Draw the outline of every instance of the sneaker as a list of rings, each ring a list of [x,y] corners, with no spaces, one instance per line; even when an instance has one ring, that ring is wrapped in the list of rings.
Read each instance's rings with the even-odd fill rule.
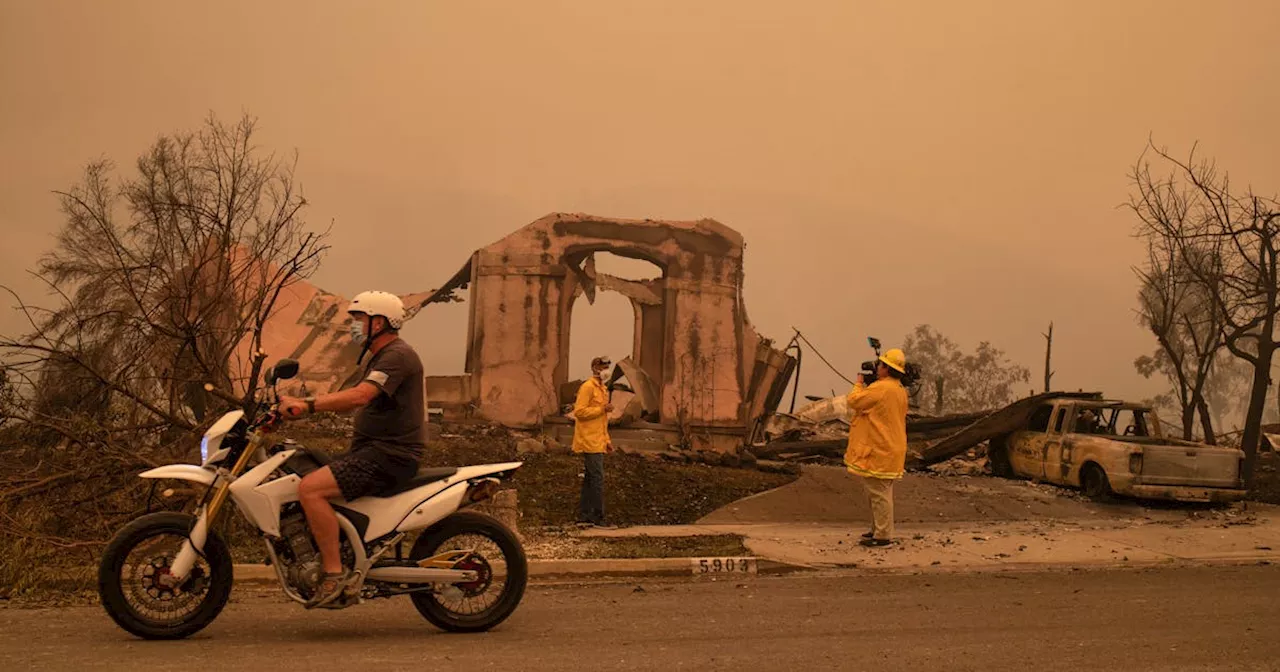
[[[866,538],[859,542],[860,545],[868,547],[880,547],[887,546],[893,543],[891,540],[886,539]]]
[[[324,574],[320,583],[311,599],[304,605],[308,609],[325,606],[343,596],[350,575],[345,570],[340,574]]]
[[[873,531],[869,531],[863,534],[860,536],[864,539],[870,539],[874,537],[874,533]]]

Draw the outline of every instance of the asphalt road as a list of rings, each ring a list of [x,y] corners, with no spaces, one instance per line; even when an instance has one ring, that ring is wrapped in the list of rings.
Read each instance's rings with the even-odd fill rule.
[[[406,600],[370,603],[339,612],[310,612],[263,595],[241,595],[203,633],[181,642],[143,642],[122,633],[96,606],[55,609],[0,609],[0,670],[360,670],[364,669],[569,670],[695,669],[738,670],[1073,670],[1280,670],[1280,573],[1274,567],[1224,567],[996,575],[839,576],[590,584],[533,586],[517,613],[497,630],[481,635],[444,635],[421,620]]]

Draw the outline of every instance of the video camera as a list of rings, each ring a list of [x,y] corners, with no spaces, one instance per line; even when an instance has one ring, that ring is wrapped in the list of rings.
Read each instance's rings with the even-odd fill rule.
[[[877,378],[876,371],[880,354],[881,343],[876,337],[868,337],[868,343],[877,356],[875,360],[866,361],[861,364],[860,373],[864,375],[865,379],[869,383]],[[909,388],[914,388],[921,377],[922,373],[916,364],[908,362],[905,367],[906,371],[900,379],[903,386]]]

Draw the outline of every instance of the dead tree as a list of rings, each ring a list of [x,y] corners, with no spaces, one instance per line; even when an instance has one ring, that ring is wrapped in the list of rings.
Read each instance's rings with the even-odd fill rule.
[[[1044,381],[1043,392],[1048,393],[1051,388],[1051,379],[1053,375],[1051,368],[1051,357],[1053,334],[1053,323],[1050,321],[1047,333],[1041,335],[1046,339],[1046,350],[1044,370]]]
[[[1243,477],[1250,481],[1256,460],[1263,414],[1267,401],[1272,361],[1277,345],[1275,329],[1280,305],[1280,203],[1273,197],[1260,196],[1250,188],[1234,192],[1227,173],[1219,173],[1213,161],[1197,158],[1194,146],[1184,162],[1150,142],[1131,171],[1134,191],[1128,204],[1141,221],[1140,233],[1170,242],[1177,254],[1177,261],[1191,275],[1219,326],[1221,342],[1232,354],[1252,365],[1253,375],[1241,446],[1246,455]],[[1153,175],[1152,160],[1162,165],[1169,174]]]
[[[0,348],[11,393],[6,401],[6,432],[17,422],[26,433],[22,441],[0,441],[5,452],[35,447],[43,451],[31,461],[50,474],[66,473],[88,482],[175,457],[194,448],[202,425],[214,409],[202,386],[208,382],[239,395],[246,405],[253,399],[262,369],[261,341],[264,327],[284,290],[314,272],[325,249],[325,233],[309,231],[302,216],[306,203],[293,178],[295,159],[284,161],[254,146],[255,121],[247,116],[230,126],[210,117],[198,132],[162,136],[135,163],[138,174],[119,178],[108,160],[91,163],[76,186],[58,193],[65,221],[52,251],[43,256],[36,272],[57,299],[56,306],[38,307],[11,292],[28,320],[30,334],[0,337]],[[7,488],[0,473],[0,499]]]
[[[1177,242],[1163,236],[1147,235],[1148,259],[1145,265],[1134,270],[1140,281],[1138,314],[1140,323],[1155,336],[1159,347],[1154,355],[1139,357],[1135,362],[1135,369],[1146,378],[1158,373],[1168,379],[1178,400],[1182,435],[1187,440],[1194,438],[1195,417],[1199,413],[1204,440],[1215,444],[1213,424],[1206,400],[1206,390],[1217,357],[1223,346],[1221,324],[1202,285],[1183,259],[1187,253],[1198,259],[1204,251],[1191,248],[1181,249]],[[1187,217],[1185,209],[1172,203],[1166,217]]]

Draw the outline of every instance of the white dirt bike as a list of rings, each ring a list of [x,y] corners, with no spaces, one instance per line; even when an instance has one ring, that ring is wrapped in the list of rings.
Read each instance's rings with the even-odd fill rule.
[[[141,478],[186,480],[206,488],[193,513],[163,512],[145,514],[123,527],[109,543],[99,567],[99,594],[105,610],[122,629],[146,639],[177,639],[189,636],[213,622],[228,600],[233,582],[233,562],[229,547],[214,525],[228,498],[263,536],[267,562],[273,566],[286,596],[303,604],[313,595],[323,576],[319,555],[298,501],[297,486],[304,475],[327,464],[330,458],[322,451],[303,447],[287,439],[276,444],[268,435],[282,420],[273,405],[253,419],[240,410],[228,412],[210,427],[201,441],[202,464],[172,464],[140,473]],[[516,534],[494,517],[464,509],[487,499],[522,465],[521,461],[468,467],[426,469],[399,488],[351,501],[333,500],[340,527],[343,565],[352,575],[342,598],[349,605],[363,600],[408,594],[418,611],[433,625],[450,632],[483,632],[503,622],[518,606],[527,583],[527,560]],[[298,362],[284,358],[264,376],[274,391],[277,381],[294,377]],[[406,555],[406,536],[417,535]],[[231,402],[235,399],[205,386]]]

